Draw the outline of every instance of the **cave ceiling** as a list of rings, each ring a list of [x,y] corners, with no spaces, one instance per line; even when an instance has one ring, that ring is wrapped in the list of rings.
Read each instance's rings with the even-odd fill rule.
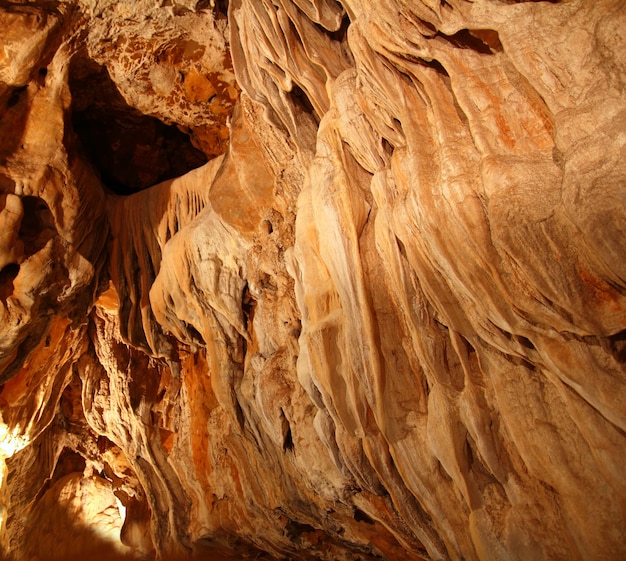
[[[0,0],[0,559],[235,559],[361,561],[620,561],[626,556],[626,10],[623,0],[200,0]]]

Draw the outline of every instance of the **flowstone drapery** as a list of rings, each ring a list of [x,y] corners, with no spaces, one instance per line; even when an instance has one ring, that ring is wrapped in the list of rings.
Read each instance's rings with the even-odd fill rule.
[[[74,554],[135,557],[366,560],[612,560],[625,559],[626,301],[626,11],[622,0],[507,1],[503,0],[233,0],[229,2],[67,0],[0,3],[0,358],[1,554],[11,559],[66,558]]]

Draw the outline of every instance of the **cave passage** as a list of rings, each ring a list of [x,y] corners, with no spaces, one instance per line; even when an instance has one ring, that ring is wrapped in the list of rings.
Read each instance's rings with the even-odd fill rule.
[[[118,90],[106,68],[85,57],[78,56],[73,59],[70,71],[70,89],[72,96],[72,126],[79,139],[86,156],[98,172],[105,187],[120,195],[132,194],[162,181],[180,176],[208,161],[206,155],[192,145],[190,138],[175,125],[168,125],[156,118],[145,115],[128,104]]]

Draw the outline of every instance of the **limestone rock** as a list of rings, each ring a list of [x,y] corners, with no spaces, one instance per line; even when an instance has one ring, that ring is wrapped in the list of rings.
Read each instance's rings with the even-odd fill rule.
[[[504,1],[305,0],[157,1],[0,1],[0,555],[12,560],[84,557],[160,559],[439,560],[619,560],[625,558],[626,372],[626,11],[622,0]]]

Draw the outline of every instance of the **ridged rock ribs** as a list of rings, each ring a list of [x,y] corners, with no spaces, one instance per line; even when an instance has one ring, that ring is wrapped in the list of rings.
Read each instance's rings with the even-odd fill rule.
[[[69,1],[0,2],[0,496],[2,503],[0,553],[10,559],[59,559],[71,556],[331,560],[616,560],[626,558],[626,413],[626,136],[626,11],[622,1],[233,0],[229,2]]]

